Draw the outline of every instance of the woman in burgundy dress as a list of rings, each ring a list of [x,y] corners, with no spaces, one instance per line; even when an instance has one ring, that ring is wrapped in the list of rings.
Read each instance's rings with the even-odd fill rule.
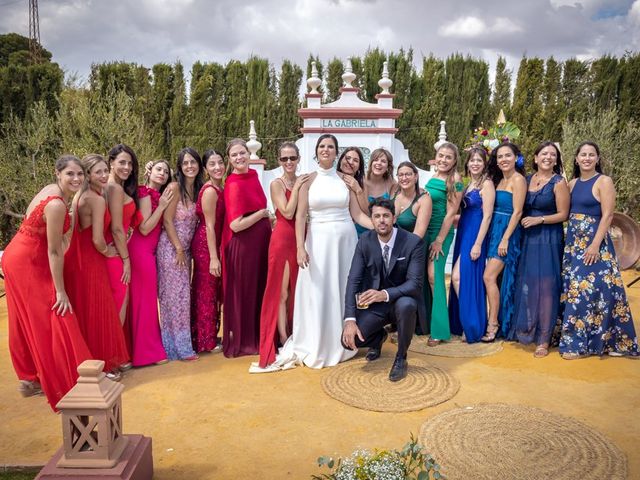
[[[59,400],[74,386],[78,376],[77,365],[92,357],[83,337],[66,291],[63,274],[65,234],[70,234],[71,224],[66,205],[72,195],[80,190],[84,179],[84,171],[78,158],[66,154],[56,161],[56,183],[45,186],[34,198],[29,205],[23,223],[15,236],[6,248],[2,257],[2,265],[7,302],[9,347],[12,362],[20,383],[19,391],[24,397],[44,392],[50,405],[54,409]]]
[[[249,154],[244,139],[234,139],[229,142],[226,153],[233,170],[225,182],[224,197],[226,212],[224,224],[222,248],[223,254],[224,289],[223,351],[226,357],[258,354],[260,314],[264,290],[266,285],[269,241],[271,234],[270,212],[266,207],[266,199],[256,171],[249,168]]]
[[[279,149],[279,160],[284,174],[270,183],[271,198],[276,211],[276,225],[271,237],[268,255],[268,276],[263,298],[260,320],[260,354],[259,367],[264,368],[274,362],[278,342],[283,345],[291,333],[294,303],[294,296],[298,270],[295,230],[295,215],[300,187],[309,179],[308,175],[295,176],[300,157],[298,147],[292,142],[284,142]]]
[[[141,219],[138,210],[138,161],[136,155],[128,145],[118,144],[111,149],[108,154],[110,171],[107,194],[108,207],[111,215],[111,226],[105,233],[106,242],[114,244],[119,256],[107,258],[107,265],[113,295],[129,348],[131,348],[131,334],[129,326],[125,324],[128,301],[128,286],[131,274],[131,263],[127,245],[129,227],[135,228]],[[131,368],[131,363],[121,366],[125,368]]]
[[[87,344],[94,358],[105,362],[104,370],[109,378],[117,381],[120,377],[119,367],[129,361],[129,355],[117,308],[111,291],[106,259],[115,257],[118,253],[113,245],[108,245],[105,239],[104,230],[109,228],[111,220],[104,195],[109,177],[109,168],[103,156],[96,154],[90,154],[81,159],[87,179],[82,191],[73,202],[77,204],[76,233],[65,258],[65,282],[68,286],[69,295]]]
[[[194,262],[194,270],[191,291],[191,336],[194,349],[196,353],[212,351],[216,347],[218,327],[220,320],[220,311],[222,302],[221,279],[220,243],[225,213],[222,185],[222,181],[225,171],[225,166],[223,157],[213,149],[206,151],[203,156],[203,163],[209,179],[200,190],[196,204],[196,211],[198,218],[198,224],[191,245],[191,250]]]
[[[158,302],[158,285],[156,261],[156,250],[161,232],[164,213],[174,194],[172,190],[166,188],[171,179],[170,166],[166,160],[157,160],[149,164],[146,184],[138,187],[139,202],[142,221],[134,231],[128,243],[131,265],[130,294],[127,321],[131,328],[132,344],[132,362],[135,367],[168,362],[167,355],[163,347],[159,323]]]

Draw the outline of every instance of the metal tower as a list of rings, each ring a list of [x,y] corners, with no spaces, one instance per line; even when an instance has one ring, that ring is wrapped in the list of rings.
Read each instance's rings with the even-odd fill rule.
[[[31,60],[33,64],[41,62],[41,49],[40,36],[39,23],[38,0],[29,0],[29,45]]]

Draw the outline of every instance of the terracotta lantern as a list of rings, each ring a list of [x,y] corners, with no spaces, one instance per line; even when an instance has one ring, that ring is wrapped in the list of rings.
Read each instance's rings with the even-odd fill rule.
[[[79,379],[74,387],[55,405],[61,411],[63,435],[63,453],[56,466],[67,468],[111,468],[116,465],[129,440],[128,436],[123,435],[122,424],[121,397],[124,386],[108,379],[103,372],[104,362],[99,360],[87,360],[78,366]]]

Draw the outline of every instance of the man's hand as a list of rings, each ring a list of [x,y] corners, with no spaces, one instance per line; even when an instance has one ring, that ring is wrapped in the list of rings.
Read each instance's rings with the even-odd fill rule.
[[[353,350],[357,348],[355,344],[355,340],[356,334],[363,343],[365,340],[355,321],[350,320],[345,322],[344,321],[344,325],[342,335],[342,339],[343,343],[348,349]]]
[[[374,303],[382,302],[386,301],[387,297],[386,293],[382,291],[370,289],[362,293],[359,298],[359,304],[365,304],[370,305]]]

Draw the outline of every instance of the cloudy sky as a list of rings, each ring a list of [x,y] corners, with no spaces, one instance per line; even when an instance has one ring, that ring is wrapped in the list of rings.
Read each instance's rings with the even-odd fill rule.
[[[486,59],[493,67],[499,54],[506,57],[511,67],[516,67],[522,55],[547,57],[552,55],[561,60],[571,57],[590,58],[608,53],[620,56],[627,50],[640,51],[640,0],[527,0],[504,2],[489,0],[437,1],[425,0],[128,0],[39,0],[41,41],[65,70],[86,77],[92,62],[123,60],[151,66],[155,63],[182,61],[188,69],[195,60],[225,62],[231,59],[244,59],[253,54],[267,58],[277,66],[285,58],[304,66],[309,53],[318,54],[325,62],[335,56],[344,59],[351,55],[361,55],[370,47],[379,47],[386,51],[396,51],[401,47],[413,47],[418,65],[422,56],[432,53],[443,58],[456,51]],[[0,0],[0,33],[15,32],[28,35],[28,0]]]

